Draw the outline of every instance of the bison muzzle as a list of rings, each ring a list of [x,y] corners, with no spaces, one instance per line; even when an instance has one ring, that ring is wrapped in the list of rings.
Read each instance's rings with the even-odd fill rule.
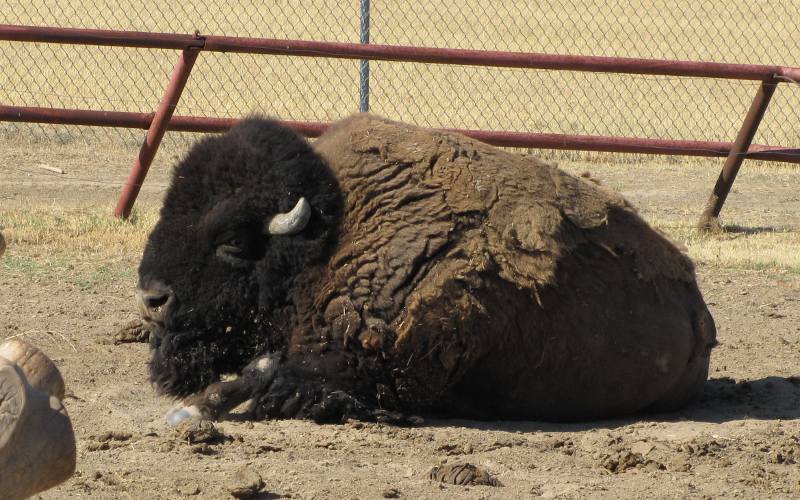
[[[246,400],[252,418],[311,418],[320,422],[353,418],[403,421],[405,415],[421,414],[486,419],[581,420],[680,407],[703,389],[715,336],[714,324],[696,284],[693,265],[674,245],[647,225],[621,196],[530,157],[496,149],[462,136],[427,130],[358,114],[334,125],[312,145],[275,121],[248,118],[223,135],[200,140],[176,168],[158,222],[148,240],[139,271],[138,307],[151,332],[150,379],[162,393],[188,399],[168,417],[172,422],[191,417],[219,418]]]

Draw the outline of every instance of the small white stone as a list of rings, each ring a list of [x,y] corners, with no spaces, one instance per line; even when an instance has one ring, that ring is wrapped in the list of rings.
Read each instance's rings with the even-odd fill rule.
[[[189,420],[198,420],[202,419],[202,415],[198,408],[194,405],[181,407],[174,408],[167,412],[166,417],[167,423],[171,426],[175,426],[184,421]]]

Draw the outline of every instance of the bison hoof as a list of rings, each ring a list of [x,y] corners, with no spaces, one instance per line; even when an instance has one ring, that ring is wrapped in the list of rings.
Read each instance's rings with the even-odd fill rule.
[[[176,426],[183,422],[195,420],[203,420],[203,415],[196,405],[185,406],[179,405],[178,406],[170,410],[166,413],[166,420],[169,426]]]
[[[367,410],[364,404],[354,397],[347,393],[342,391],[333,391],[324,395],[319,402],[313,405],[310,410],[310,416],[313,421],[320,423],[327,423],[342,422],[350,418],[360,419],[364,419]]]
[[[371,416],[376,422],[402,426],[418,426],[423,424],[424,420],[422,417],[413,415],[406,415],[402,413],[394,411],[381,409],[373,411]]]
[[[384,409],[376,409],[369,407],[353,396],[343,391],[333,391],[324,395],[320,402],[311,407],[310,415],[313,420],[319,423],[344,422],[351,419],[369,421],[393,425],[406,426],[413,426],[420,425],[425,421],[420,417],[407,415],[400,412]]]

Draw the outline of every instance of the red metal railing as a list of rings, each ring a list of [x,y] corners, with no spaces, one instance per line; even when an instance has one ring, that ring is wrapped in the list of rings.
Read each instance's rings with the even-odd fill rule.
[[[745,157],[800,163],[800,150],[750,144],[778,83],[800,80],[800,68],[778,66],[543,54],[306,41],[118,31],[0,25],[0,40],[171,49],[183,50],[157,111],[153,114],[31,108],[0,106],[0,120],[148,128],[148,134],[116,208],[115,215],[127,218],[165,130],[217,132],[228,128],[236,121],[216,118],[171,116],[199,51],[233,52],[331,58],[360,59],[483,66],[732,79],[762,81],[761,85],[734,143],[491,131],[455,130],[491,144],[504,146],[702,156],[727,156],[726,162],[701,219],[701,227],[709,227],[715,223],[740,167]],[[287,122],[298,131],[312,137],[322,132],[327,124],[307,122]]]
[[[401,46],[256,38],[216,36],[104,30],[0,25],[0,40],[13,41],[171,49],[196,48],[214,52],[248,53],[329,58],[360,59],[517,68],[579,71],[753,80],[761,80],[784,77],[800,80],[800,68],[778,66],[606,57],[565,55]]]
[[[655,139],[626,137],[596,136],[459,129],[441,129],[450,132],[459,133],[495,146],[508,147],[571,150],[707,157],[727,157],[731,151],[732,142]],[[148,129],[156,113],[145,113],[4,106],[0,105],[0,121],[129,128]],[[231,118],[219,118],[173,115],[166,127],[167,131],[212,133],[225,132],[239,120]],[[760,160],[793,163],[800,163],[800,148],[777,147],[753,144],[742,157]],[[315,138],[322,134],[330,124],[322,122],[294,121],[283,120],[283,123],[306,137]]]

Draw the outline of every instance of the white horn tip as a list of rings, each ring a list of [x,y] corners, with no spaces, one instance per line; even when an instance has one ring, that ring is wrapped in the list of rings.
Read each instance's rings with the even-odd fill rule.
[[[287,213],[281,213],[276,215],[270,219],[267,229],[268,233],[272,235],[291,235],[296,234],[303,230],[309,222],[311,215],[311,206],[305,198],[301,197],[293,209]]]

